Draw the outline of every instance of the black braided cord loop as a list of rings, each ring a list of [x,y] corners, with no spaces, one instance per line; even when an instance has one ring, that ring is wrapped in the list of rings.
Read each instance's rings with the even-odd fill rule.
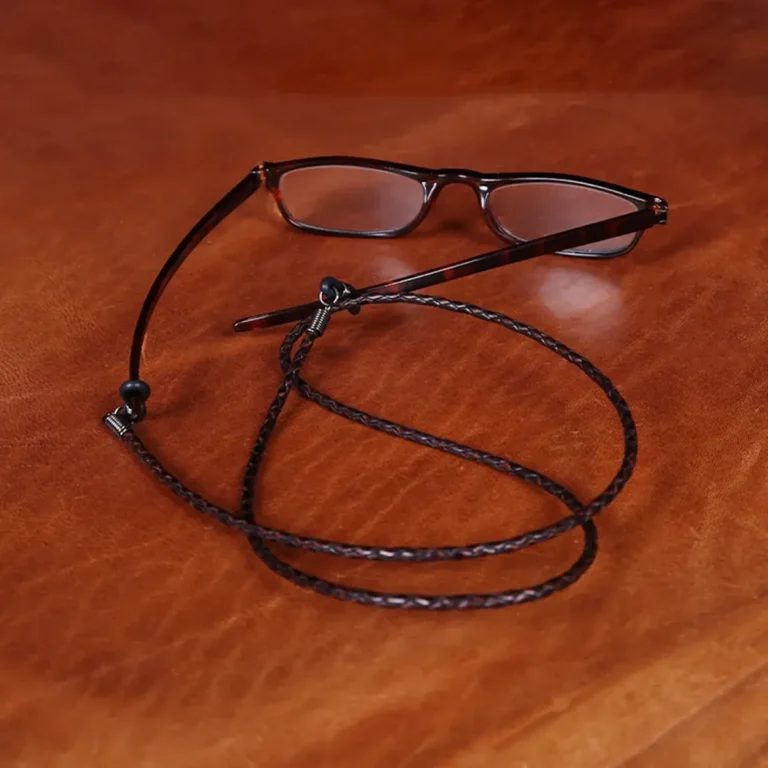
[[[198,511],[246,534],[254,551],[271,570],[299,586],[338,599],[387,608],[446,610],[493,608],[519,604],[546,597],[576,582],[593,563],[597,552],[597,532],[592,517],[614,500],[631,476],[637,458],[637,433],[629,407],[614,385],[594,365],[561,342],[532,327],[504,315],[469,304],[421,294],[366,294],[350,297],[327,309],[331,314],[369,304],[409,303],[457,312],[500,325],[516,333],[527,336],[579,368],[603,390],[619,416],[624,436],[624,457],[618,470],[603,492],[585,506],[569,490],[546,475],[496,455],[377,417],[338,401],[312,387],[298,376],[319,334],[313,331],[312,317],[297,323],[286,337],[280,349],[280,362],[285,374],[256,439],[245,470],[239,516],[213,504],[184,485],[152,455],[132,428],[120,437],[163,484]],[[254,517],[253,506],[255,478],[283,406],[295,385],[300,395],[338,415],[377,430],[465,459],[534,485],[562,502],[572,513],[554,524],[506,539],[471,544],[428,547],[388,547],[347,543],[300,535],[259,524]],[[345,586],[299,570],[278,557],[269,547],[270,543],[341,557],[381,561],[422,562],[468,559],[506,554],[555,538],[580,526],[585,533],[582,554],[565,572],[532,586],[489,593],[438,595],[388,593]]]

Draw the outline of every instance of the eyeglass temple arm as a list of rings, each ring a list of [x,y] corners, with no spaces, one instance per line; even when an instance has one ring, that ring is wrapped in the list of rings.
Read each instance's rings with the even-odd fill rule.
[[[355,293],[398,293],[422,289],[463,277],[543,255],[574,249],[590,243],[644,230],[656,224],[666,222],[667,204],[660,200],[658,204],[627,214],[504,248],[445,266],[358,289]],[[321,307],[318,301],[239,319],[233,325],[234,332],[242,332],[299,321]]]
[[[142,350],[150,319],[157,304],[170,281],[188,256],[210,231],[260,188],[261,182],[259,169],[255,168],[212,207],[197,223],[181,242],[164,264],[151,286],[142,305],[135,328],[131,347],[129,369],[129,381],[124,386],[137,382],[143,384],[140,380],[140,369]],[[124,398],[130,407],[128,400],[124,392]],[[142,398],[133,397],[135,402]]]

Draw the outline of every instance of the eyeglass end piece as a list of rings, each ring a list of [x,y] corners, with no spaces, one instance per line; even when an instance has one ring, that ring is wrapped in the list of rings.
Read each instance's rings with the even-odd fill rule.
[[[666,224],[668,217],[668,203],[663,198],[655,197],[652,208],[658,219],[658,224]]]

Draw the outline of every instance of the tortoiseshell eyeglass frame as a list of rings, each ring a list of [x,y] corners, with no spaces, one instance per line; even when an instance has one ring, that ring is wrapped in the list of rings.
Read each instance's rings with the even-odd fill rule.
[[[604,259],[626,254],[636,246],[644,230],[667,221],[668,204],[663,198],[590,178],[558,173],[518,173],[486,174],[464,169],[431,169],[368,158],[341,156],[326,156],[278,162],[263,162],[253,169],[197,222],[164,264],[151,286],[142,306],[134,332],[130,355],[129,378],[120,389],[127,413],[135,423],[144,418],[150,388],[140,377],[142,347],[152,313],[172,277],[201,240],[263,185],[275,198],[281,214],[290,225],[302,231],[331,236],[373,238],[404,236],[422,222],[440,192],[446,185],[457,183],[467,185],[474,189],[488,225],[501,238],[510,241],[510,245],[463,261],[359,289],[357,293],[405,292],[417,290],[545,254],[555,254]],[[281,176],[293,170],[331,165],[375,169],[396,173],[418,180],[423,188],[422,206],[417,216],[405,226],[387,231],[363,232],[330,229],[314,226],[294,219],[282,200],[279,189]],[[489,208],[490,193],[501,186],[531,182],[555,182],[576,185],[612,194],[632,203],[636,211],[527,241],[518,241],[497,223]],[[297,321],[306,317],[323,305],[318,301],[252,316],[235,321],[233,329],[239,332]],[[585,245],[633,233],[635,237],[624,250],[608,253],[589,253],[575,250]]]

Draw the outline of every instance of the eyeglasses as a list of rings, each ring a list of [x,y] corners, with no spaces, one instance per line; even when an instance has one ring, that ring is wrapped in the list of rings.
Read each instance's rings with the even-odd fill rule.
[[[150,388],[140,377],[141,353],[151,315],[168,283],[191,252],[212,229],[263,186],[271,192],[284,219],[294,228],[311,233],[340,237],[388,238],[406,235],[420,224],[443,188],[451,183],[469,185],[475,192],[486,221],[491,230],[511,245],[445,266],[359,289],[356,293],[409,292],[545,254],[598,258],[609,258],[629,253],[637,244],[644,230],[667,221],[668,205],[664,199],[610,183],[566,174],[542,173],[484,174],[464,169],[432,169],[365,158],[330,156],[272,163],[266,161],[255,168],[198,221],[163,266],[146,295],[136,326],[130,354],[129,379],[119,388],[128,415],[135,423],[143,419]],[[318,301],[236,320],[232,329],[239,332],[302,320],[323,305]]]

